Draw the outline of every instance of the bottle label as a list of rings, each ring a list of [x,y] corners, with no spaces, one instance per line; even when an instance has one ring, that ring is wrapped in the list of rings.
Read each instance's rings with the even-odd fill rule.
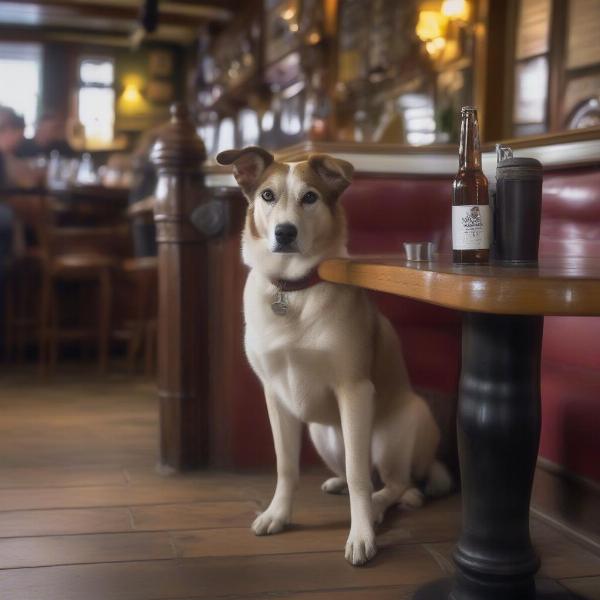
[[[452,206],[452,246],[454,250],[470,250],[489,249],[490,243],[490,214],[489,205],[463,205],[463,206]]]

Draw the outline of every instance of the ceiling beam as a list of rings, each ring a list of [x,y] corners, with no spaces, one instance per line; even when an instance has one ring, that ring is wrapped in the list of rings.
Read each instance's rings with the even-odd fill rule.
[[[21,3],[24,6],[38,7],[48,11],[50,21],[53,10],[63,16],[67,11],[70,15],[88,18],[109,18],[137,22],[140,8],[141,0],[35,0]],[[160,2],[159,7],[160,23],[193,27],[211,22],[228,22],[234,14],[231,10],[212,4],[190,4],[179,2]],[[0,15],[2,11],[2,5],[14,7],[16,2],[0,2]],[[43,16],[41,18],[43,26]]]

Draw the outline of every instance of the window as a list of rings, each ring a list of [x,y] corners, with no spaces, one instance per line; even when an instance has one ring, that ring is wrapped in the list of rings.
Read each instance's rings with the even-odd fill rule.
[[[114,62],[109,58],[81,58],[79,66],[79,75],[80,85],[78,97],[78,112],[79,120],[85,129],[86,143],[87,147],[100,147],[108,145],[113,141],[114,133],[115,108],[114,71]]]
[[[41,63],[42,55],[41,46],[34,44],[8,43],[0,43],[0,82],[0,105],[10,107],[23,116],[26,124],[25,134],[28,138],[33,136],[40,96]]]
[[[594,126],[600,125],[600,37],[598,31],[600,24],[600,2],[596,0],[519,0],[516,37],[513,115],[513,135],[539,134],[543,132]]]
[[[549,127],[549,72],[550,38],[552,11],[552,0],[521,0],[518,13],[515,55],[515,71],[513,117],[513,134],[518,135],[538,134],[546,132]]]

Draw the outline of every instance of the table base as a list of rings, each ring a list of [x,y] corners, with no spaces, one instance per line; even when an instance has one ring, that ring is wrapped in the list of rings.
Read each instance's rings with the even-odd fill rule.
[[[411,600],[453,600],[454,596],[451,595],[454,583],[454,578],[444,578],[427,584],[418,589],[413,596]],[[555,581],[544,579],[536,580],[535,600],[585,600],[580,596],[575,594],[567,590]],[[517,600],[512,596],[505,596],[501,600]]]

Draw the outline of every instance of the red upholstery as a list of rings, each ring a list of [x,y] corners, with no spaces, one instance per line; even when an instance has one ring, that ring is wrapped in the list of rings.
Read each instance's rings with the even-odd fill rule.
[[[542,386],[543,420],[540,451],[541,455],[579,475],[600,481],[600,368],[600,318],[545,318],[542,369]],[[586,256],[600,259],[600,169],[586,168],[545,174],[543,191],[544,199],[540,246],[541,255]]]
[[[542,367],[543,421],[540,454],[578,474],[600,480],[600,390],[600,318],[546,318]],[[348,215],[350,251],[356,253],[402,253],[402,241],[434,240],[442,250],[450,249],[451,179],[405,178],[358,178],[344,195],[343,202]],[[451,311],[383,294],[374,294],[381,309],[393,322],[401,337],[411,379],[415,385],[448,393],[456,393],[459,375],[460,335],[460,316]],[[600,258],[600,169],[589,168],[545,173],[543,191],[544,199],[540,246],[541,256],[591,256]]]
[[[358,177],[344,194],[342,201],[347,215],[349,231],[349,252],[356,253],[402,254],[404,241],[435,241],[442,251],[451,250],[450,220],[451,216],[451,178],[425,179],[416,177],[394,178],[362,178]],[[386,294],[372,293],[382,312],[392,321],[398,331],[402,342],[406,362],[413,385],[452,395],[456,394],[459,374],[460,340],[460,315],[453,311]]]
[[[542,367],[543,419],[540,454],[578,474],[600,481],[600,318],[546,318]],[[450,250],[451,178],[387,177],[363,177],[359,175],[341,199],[348,215],[350,251],[354,253],[402,253],[402,241],[436,240],[442,250]],[[390,318],[400,335],[411,379],[414,385],[449,394],[456,394],[459,375],[460,351],[460,316],[453,311],[385,294],[372,294],[382,311]],[[542,255],[580,255],[600,257],[600,168],[587,168],[545,173],[543,215],[540,246]],[[233,402],[236,406],[252,404],[254,408],[235,411],[240,421],[232,424],[234,442],[234,464],[240,467],[273,464],[272,444],[264,402],[257,383],[245,364],[237,373],[240,382],[238,396]]]

